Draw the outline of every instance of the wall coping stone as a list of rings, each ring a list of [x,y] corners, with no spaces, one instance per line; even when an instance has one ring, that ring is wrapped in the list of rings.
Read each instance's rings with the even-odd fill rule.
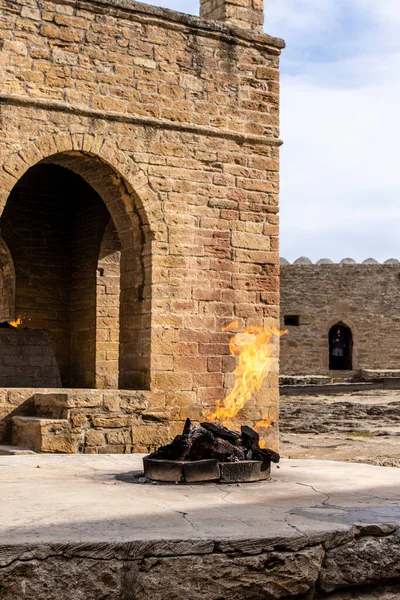
[[[81,8],[84,6],[86,10],[94,12],[99,12],[103,6],[109,9],[113,8],[119,11],[127,11],[134,14],[141,15],[146,15],[160,19],[167,23],[172,24],[176,23],[203,31],[205,35],[215,34],[219,37],[236,38],[241,41],[264,46],[268,46],[280,50],[285,48],[285,42],[283,39],[268,35],[220,21],[215,21],[184,13],[170,9],[154,6],[130,0],[92,0],[88,2],[84,0],[55,0],[56,4],[67,4]]]

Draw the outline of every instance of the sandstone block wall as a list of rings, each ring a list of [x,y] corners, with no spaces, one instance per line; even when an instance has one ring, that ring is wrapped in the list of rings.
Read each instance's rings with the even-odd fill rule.
[[[59,371],[48,332],[42,330],[14,329],[0,329],[0,387],[30,387],[35,385],[42,387],[57,387],[61,385]]]
[[[171,435],[180,429],[185,417],[199,418],[207,407],[223,397],[230,385],[234,361],[229,355],[229,335],[220,329],[236,318],[242,327],[249,323],[279,325],[278,195],[279,187],[279,57],[284,42],[266,35],[123,0],[100,1],[0,0],[0,198],[2,208],[22,176],[40,162],[64,167],[82,178],[103,200],[120,240],[119,388],[151,391],[151,406],[167,411]],[[249,410],[247,419],[256,420],[269,411],[277,424],[278,376],[277,366]],[[99,337],[80,337],[82,310],[77,310],[76,346],[81,364],[92,365],[101,350]],[[75,301],[85,309],[96,294],[96,262],[90,253],[90,264],[94,264],[89,288],[80,287]],[[91,216],[81,213],[81,230],[85,232]],[[116,318],[114,313],[103,324],[110,330]],[[270,432],[272,446],[277,440],[277,427]]]
[[[120,312],[119,308],[120,294],[120,272],[121,246],[116,229],[111,218],[104,231],[98,259],[96,282],[96,361],[95,369],[96,375],[96,388],[117,389],[119,376],[119,342]]]
[[[288,326],[289,334],[281,339],[281,373],[289,375],[302,375],[309,374],[349,376],[349,372],[341,372],[329,371],[329,342],[328,338],[330,327],[341,321],[351,329],[353,337],[353,372],[363,369],[400,369],[400,348],[399,344],[400,332],[400,265],[397,261],[386,264],[355,264],[351,261],[340,264],[281,264],[281,326],[284,327],[284,315],[299,316],[299,326]]]
[[[1,388],[0,393],[0,441],[42,452],[95,454],[102,453],[144,453],[155,449],[159,443],[168,443],[170,434],[169,415],[167,411],[151,408],[151,392],[132,391],[126,390],[61,389],[42,386],[39,394],[36,388],[11,389]]]

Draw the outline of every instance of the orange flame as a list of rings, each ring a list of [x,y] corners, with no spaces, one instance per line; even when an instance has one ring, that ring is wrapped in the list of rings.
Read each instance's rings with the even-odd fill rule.
[[[272,418],[268,416],[264,416],[262,420],[261,420],[255,425],[254,430],[259,433],[259,429],[266,429],[270,426],[272,422]]]
[[[239,323],[236,319],[236,321],[232,322],[226,326],[222,328],[222,332],[230,331],[231,330],[239,327]]]
[[[273,336],[286,334],[274,328],[264,328],[260,326],[248,326],[243,333],[238,333],[230,339],[230,353],[238,358],[238,365],[235,370],[236,381],[230,394],[222,401],[217,401],[215,412],[207,411],[205,415],[209,421],[218,420],[224,422],[234,419],[237,415],[249,401],[255,391],[260,389],[270,370],[273,360],[273,347],[271,343]],[[236,327],[239,323],[233,322],[231,327]],[[262,427],[266,425],[258,425]]]
[[[262,420],[260,420],[253,428],[257,433],[261,433],[258,431],[261,429],[268,429],[272,423],[272,419],[269,415],[265,415]],[[266,442],[264,439],[260,438],[259,443],[260,448],[265,448],[266,446]]]
[[[22,320],[23,321],[21,316],[20,316],[15,320],[9,321],[9,325],[10,325],[15,328],[17,328],[22,324]]]

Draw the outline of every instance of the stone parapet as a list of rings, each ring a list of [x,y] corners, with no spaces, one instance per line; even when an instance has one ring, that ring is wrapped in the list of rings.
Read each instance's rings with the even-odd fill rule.
[[[373,258],[366,259],[360,263],[352,258],[345,258],[338,262],[336,262],[328,258],[321,258],[315,263],[308,257],[303,256],[298,258],[292,263],[285,258],[280,256],[280,262],[281,268],[291,264],[300,266],[303,265],[310,265],[315,264],[315,266],[340,264],[338,265],[377,265],[381,264],[388,265],[400,265],[400,261],[398,259],[392,258],[386,260],[382,263]]]

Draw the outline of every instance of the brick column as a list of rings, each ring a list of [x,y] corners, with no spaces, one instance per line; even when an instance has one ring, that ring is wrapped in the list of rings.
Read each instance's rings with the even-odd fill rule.
[[[241,27],[258,31],[262,31],[264,20],[263,0],[200,0],[200,16],[206,19],[222,21]]]

